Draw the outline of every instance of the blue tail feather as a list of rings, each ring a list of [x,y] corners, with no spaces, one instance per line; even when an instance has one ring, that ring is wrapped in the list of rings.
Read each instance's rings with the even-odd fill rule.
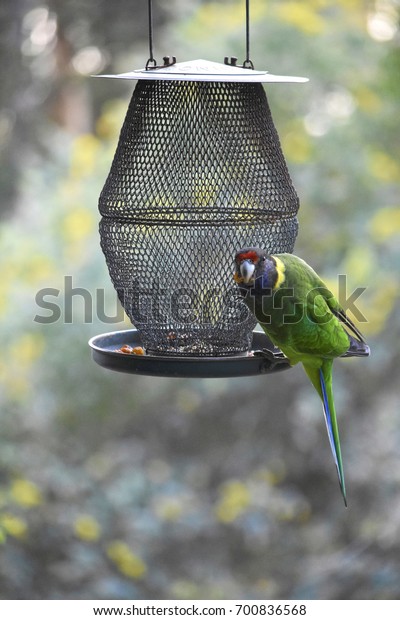
[[[333,455],[337,470],[341,489],[344,501],[347,507],[347,503],[345,489],[344,478],[342,468],[339,462],[338,453],[336,446],[332,424],[331,414],[329,404],[328,396],[327,395],[325,381],[322,369],[319,369],[319,373],[322,396],[324,413],[328,435],[332,453]]]
[[[330,410],[326,391],[325,382],[323,374],[322,369],[319,369],[320,383],[322,392],[323,400],[323,406],[328,435],[331,448],[337,468],[339,469],[339,466],[334,439],[333,432]]]

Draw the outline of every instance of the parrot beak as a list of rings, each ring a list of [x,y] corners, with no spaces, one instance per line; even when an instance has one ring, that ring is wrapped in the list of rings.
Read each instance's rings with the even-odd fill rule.
[[[248,284],[252,277],[254,273],[255,267],[254,263],[248,260],[244,260],[240,265],[240,272],[242,277],[245,284]]]

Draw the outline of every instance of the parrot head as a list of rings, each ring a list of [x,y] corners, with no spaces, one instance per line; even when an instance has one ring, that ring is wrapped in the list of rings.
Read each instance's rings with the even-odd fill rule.
[[[235,260],[236,269],[234,276],[235,281],[240,284],[251,285],[253,284],[258,276],[262,275],[264,265],[266,258],[266,254],[261,248],[243,248],[236,253]]]
[[[235,269],[234,279],[237,284],[246,287],[252,287],[258,278],[262,277],[263,286],[274,288],[279,276],[276,259],[272,256],[268,255],[265,251],[260,248],[254,247],[240,249],[236,254],[235,259],[236,271]]]

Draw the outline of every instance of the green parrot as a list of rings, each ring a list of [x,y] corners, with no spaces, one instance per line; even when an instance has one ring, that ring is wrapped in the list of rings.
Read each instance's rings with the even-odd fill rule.
[[[250,309],[273,344],[280,349],[291,365],[302,363],[306,373],[317,391],[322,401],[330,445],[337,469],[340,486],[345,505],[347,506],[346,491],[338,428],[332,390],[332,371],[333,361],[335,357],[365,356],[369,355],[369,348],[360,332],[348,317],[337,300],[317,274],[305,261],[294,255],[286,253],[269,255],[262,249],[250,247],[238,251],[235,258],[236,270],[234,276],[246,304]],[[277,354],[269,353],[272,357]]]

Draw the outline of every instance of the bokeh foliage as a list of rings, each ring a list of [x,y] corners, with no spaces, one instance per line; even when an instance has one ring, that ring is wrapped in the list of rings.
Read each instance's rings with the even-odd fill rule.
[[[348,485],[349,510],[342,507],[319,402],[299,367],[279,375],[278,379],[178,380],[116,375],[91,363],[87,340],[98,333],[128,326],[119,311],[120,323],[104,324],[95,313],[85,315],[83,301],[76,296],[71,309],[65,293],[67,276],[101,305],[100,290],[106,289],[106,315],[117,314],[115,298],[98,244],[96,203],[113,155],[132,85],[88,79],[87,73],[96,69],[129,70],[147,59],[142,16],[134,38],[127,27],[132,9],[124,2],[114,16],[103,2],[94,22],[93,2],[65,3],[53,1],[46,6],[31,2],[14,3],[9,37],[4,44],[3,66],[20,68],[26,80],[9,75],[1,101],[0,131],[3,141],[2,201],[10,212],[0,227],[1,259],[0,300],[2,355],[0,359],[0,560],[0,598],[190,598],[398,598],[400,594],[400,490],[398,361],[400,324],[398,274],[400,259],[399,29],[398,3],[394,0],[252,1],[252,57],[256,66],[277,73],[310,76],[309,85],[270,85],[267,93],[287,161],[301,201],[299,238],[296,249],[335,287],[338,273],[348,274],[348,289],[367,286],[358,303],[368,322],[359,325],[372,344],[373,354],[369,360],[342,360],[335,365],[336,397]],[[204,57],[221,62],[224,54],[244,58],[244,2],[177,2],[157,28],[158,46],[182,59]],[[34,299],[42,288],[58,289],[59,321],[46,325],[33,320],[46,314]],[[6,47],[14,32],[21,54]],[[131,3],[139,16],[145,11],[144,3]]]

